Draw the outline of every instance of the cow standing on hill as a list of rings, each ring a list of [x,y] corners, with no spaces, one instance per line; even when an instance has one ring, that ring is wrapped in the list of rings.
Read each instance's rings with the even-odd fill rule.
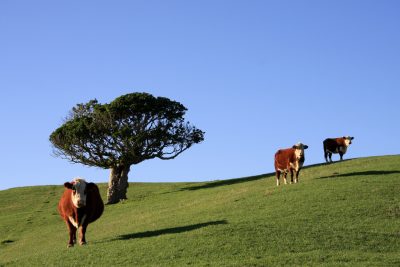
[[[323,141],[324,155],[326,162],[329,163],[328,160],[328,156],[331,163],[332,161],[332,154],[335,153],[339,153],[341,162],[343,160],[343,156],[346,152],[349,145],[352,144],[352,139],[353,141],[354,137],[346,136],[339,138],[328,138]]]
[[[298,143],[291,148],[278,150],[275,155],[275,160],[274,164],[276,173],[276,182],[278,187],[280,183],[279,181],[281,173],[283,173],[284,183],[287,184],[287,174],[290,170],[291,176],[291,183],[293,183],[294,170],[295,172],[295,178],[294,182],[297,183],[298,179],[299,172],[303,165],[305,160],[304,153],[304,149],[308,149],[308,146],[301,143]]]
[[[101,198],[97,185],[93,183],[87,183],[84,179],[76,178],[71,182],[67,182],[64,184],[65,190],[58,204],[58,211],[66,223],[69,231],[69,238],[68,247],[72,247],[76,241],[76,231],[80,228],[79,239],[79,244],[82,245],[86,244],[85,234],[88,224],[95,221],[102,215],[104,208],[104,204]]]

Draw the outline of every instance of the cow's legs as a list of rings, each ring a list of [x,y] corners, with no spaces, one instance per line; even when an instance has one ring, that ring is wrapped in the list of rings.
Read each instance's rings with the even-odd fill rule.
[[[77,230],[75,226],[73,226],[71,222],[68,219],[66,222],[69,232],[69,238],[68,247],[70,247],[74,246],[74,243],[76,243],[76,230]]]
[[[324,156],[327,164],[328,162],[329,164],[328,160],[328,156],[329,154],[327,150],[324,151]]]
[[[300,169],[297,171],[296,172],[295,183],[298,183],[299,182],[298,178],[300,170]]]
[[[334,153],[328,152],[328,154],[330,162],[330,163],[334,162],[332,160],[332,154]]]
[[[279,181],[281,172],[277,170],[276,173],[276,185],[279,186],[280,184],[280,182]]]
[[[80,229],[80,239],[79,244],[81,245],[85,245],[86,243],[85,235],[87,226],[86,224],[85,224],[81,226]]]
[[[343,159],[343,153],[341,152],[339,152],[340,157],[340,161],[344,160]]]
[[[293,179],[294,173],[292,169],[290,170],[291,178],[291,185],[293,183]]]
[[[283,173],[284,183],[286,186],[287,182],[287,171],[285,171]]]

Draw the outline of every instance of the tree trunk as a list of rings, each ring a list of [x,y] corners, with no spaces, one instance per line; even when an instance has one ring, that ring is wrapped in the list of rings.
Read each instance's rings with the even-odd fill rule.
[[[127,199],[126,194],[128,186],[129,186],[128,181],[128,174],[130,170],[130,166],[129,165],[127,166],[122,165],[115,167],[111,168],[107,196],[107,204],[113,204],[117,203],[121,200]]]

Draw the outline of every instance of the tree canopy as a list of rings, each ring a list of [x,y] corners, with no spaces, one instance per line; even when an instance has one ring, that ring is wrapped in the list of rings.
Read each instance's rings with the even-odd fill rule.
[[[147,93],[131,93],[119,97],[108,104],[101,104],[95,99],[83,104],[78,104],[73,108],[63,124],[50,135],[50,141],[54,147],[54,154],[75,163],[81,163],[85,165],[115,170],[123,166],[128,167],[146,160],[156,158],[164,160],[173,159],[193,145],[204,141],[204,132],[185,121],[184,116],[187,109],[180,103],[164,97],[156,97]]]

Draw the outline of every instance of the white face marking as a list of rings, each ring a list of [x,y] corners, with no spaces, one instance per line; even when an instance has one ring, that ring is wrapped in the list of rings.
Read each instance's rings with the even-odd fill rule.
[[[296,161],[293,165],[293,163],[291,163],[291,167],[295,169],[297,171],[302,167],[304,162],[302,161],[301,163],[299,160],[304,157],[304,149],[307,148],[308,148],[308,146],[301,143],[297,143],[295,146],[295,156],[297,160]]]
[[[304,156],[304,149],[307,149],[308,147],[308,146],[303,144],[299,142],[300,143],[298,143],[293,147],[295,147],[295,151],[296,159],[298,159]]]
[[[345,142],[345,146],[348,147],[350,145],[351,141],[349,138],[346,138],[344,144]]]
[[[82,179],[76,179],[75,178],[72,192],[72,196],[71,196],[74,206],[78,208],[82,207],[86,205],[86,182]]]
[[[297,148],[296,147],[295,152],[296,159],[300,159],[304,154],[304,149],[302,148]]]

